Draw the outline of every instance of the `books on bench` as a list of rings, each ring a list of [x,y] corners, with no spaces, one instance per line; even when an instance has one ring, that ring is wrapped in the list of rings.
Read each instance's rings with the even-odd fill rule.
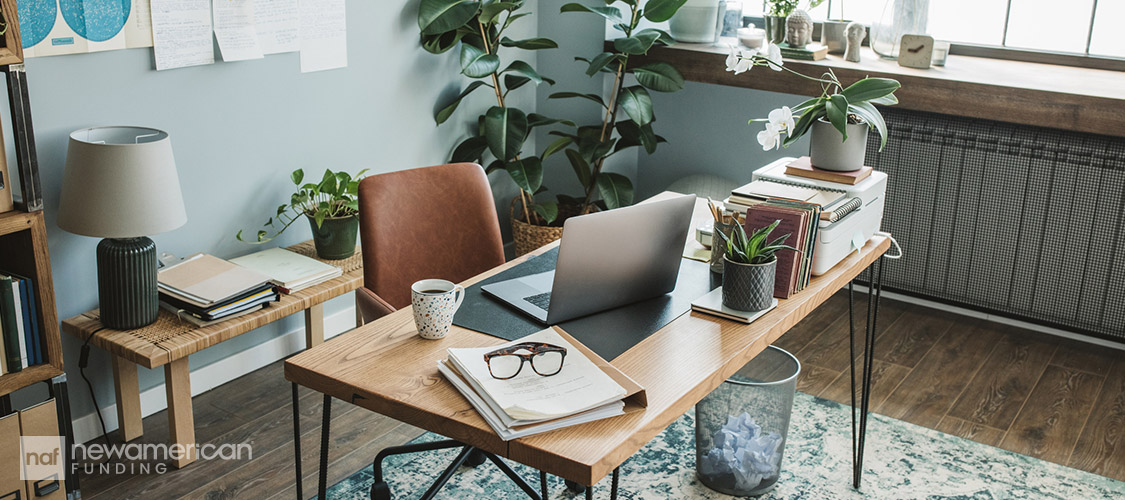
[[[309,257],[301,255],[283,248],[274,248],[229,260],[235,264],[253,270],[268,277],[272,283],[278,287],[282,293],[290,294],[315,285],[342,275],[342,269]]]
[[[263,307],[270,302],[279,300],[280,296],[268,277],[257,272],[207,254],[196,254],[158,272],[158,286],[161,302],[166,304],[165,308],[175,311],[182,317],[191,317],[197,320],[192,322],[201,326]]]
[[[635,382],[561,330],[547,329],[515,341],[493,346],[477,348],[450,348],[448,360],[438,361],[438,370],[461,394],[465,396],[486,422],[504,441],[637,411],[647,404],[644,390]],[[542,377],[525,364],[516,377],[506,380],[495,379],[490,374],[484,355],[497,349],[524,342],[548,343],[568,349],[562,369],[557,375]]]

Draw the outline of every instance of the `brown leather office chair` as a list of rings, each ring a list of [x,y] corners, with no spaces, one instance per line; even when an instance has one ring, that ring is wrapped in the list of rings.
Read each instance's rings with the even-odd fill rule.
[[[491,189],[483,169],[474,163],[458,163],[398,171],[367,177],[359,183],[358,193],[365,285],[357,290],[357,304],[365,323],[411,304],[411,284],[422,279],[437,278],[458,282],[505,263],[502,239]]]

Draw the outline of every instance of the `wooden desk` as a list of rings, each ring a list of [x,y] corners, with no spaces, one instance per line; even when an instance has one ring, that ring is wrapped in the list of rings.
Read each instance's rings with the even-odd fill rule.
[[[114,380],[119,427],[126,442],[143,435],[142,419],[136,364],[151,369],[164,366],[171,442],[190,446],[195,444],[188,359],[189,355],[295,313],[304,311],[306,347],[318,345],[324,341],[323,302],[359,288],[363,281],[362,264],[357,249],[357,256],[339,261],[323,261],[343,268],[344,275],[288,295],[282,295],[280,300],[261,310],[206,327],[198,327],[177,317],[171,312],[161,309],[156,323],[135,330],[123,331],[107,329],[102,326],[99,313],[96,309],[63,321],[62,330],[83,341],[105,349],[112,355]],[[309,241],[288,248],[298,253],[316,258],[313,242]],[[194,461],[193,456],[174,462],[175,467],[181,467]]]
[[[583,485],[592,485],[612,471],[804,317],[875,262],[891,246],[888,238],[877,236],[822,277],[815,277],[804,291],[780,302],[777,308],[748,326],[699,313],[686,313],[617,358],[611,363],[645,387],[648,397],[647,410],[506,442],[499,439],[464,397],[437,372],[436,361],[447,358],[447,348],[487,346],[505,342],[499,338],[455,326],[448,337],[436,342],[417,337],[411,311],[407,307],[286,360],[284,369],[287,380],[326,394],[326,404],[332,396]],[[558,242],[461,283],[466,287],[554,247]],[[693,228],[707,216],[705,210],[697,210]],[[322,479],[326,464],[322,445]]]

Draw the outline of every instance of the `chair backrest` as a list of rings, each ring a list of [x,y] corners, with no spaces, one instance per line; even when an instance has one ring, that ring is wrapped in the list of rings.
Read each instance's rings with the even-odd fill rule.
[[[411,283],[422,279],[437,278],[458,282],[504,263],[503,243],[491,190],[483,169],[475,163],[458,163],[385,173],[366,178],[359,183],[360,231],[362,245],[365,286],[395,308],[403,308],[411,303]]]

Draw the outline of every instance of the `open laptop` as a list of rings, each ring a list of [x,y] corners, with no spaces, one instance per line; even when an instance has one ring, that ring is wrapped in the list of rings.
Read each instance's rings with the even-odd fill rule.
[[[665,294],[675,288],[685,242],[690,228],[695,202],[695,195],[684,196],[570,218],[565,221],[555,270],[482,286],[482,291],[549,325]]]

